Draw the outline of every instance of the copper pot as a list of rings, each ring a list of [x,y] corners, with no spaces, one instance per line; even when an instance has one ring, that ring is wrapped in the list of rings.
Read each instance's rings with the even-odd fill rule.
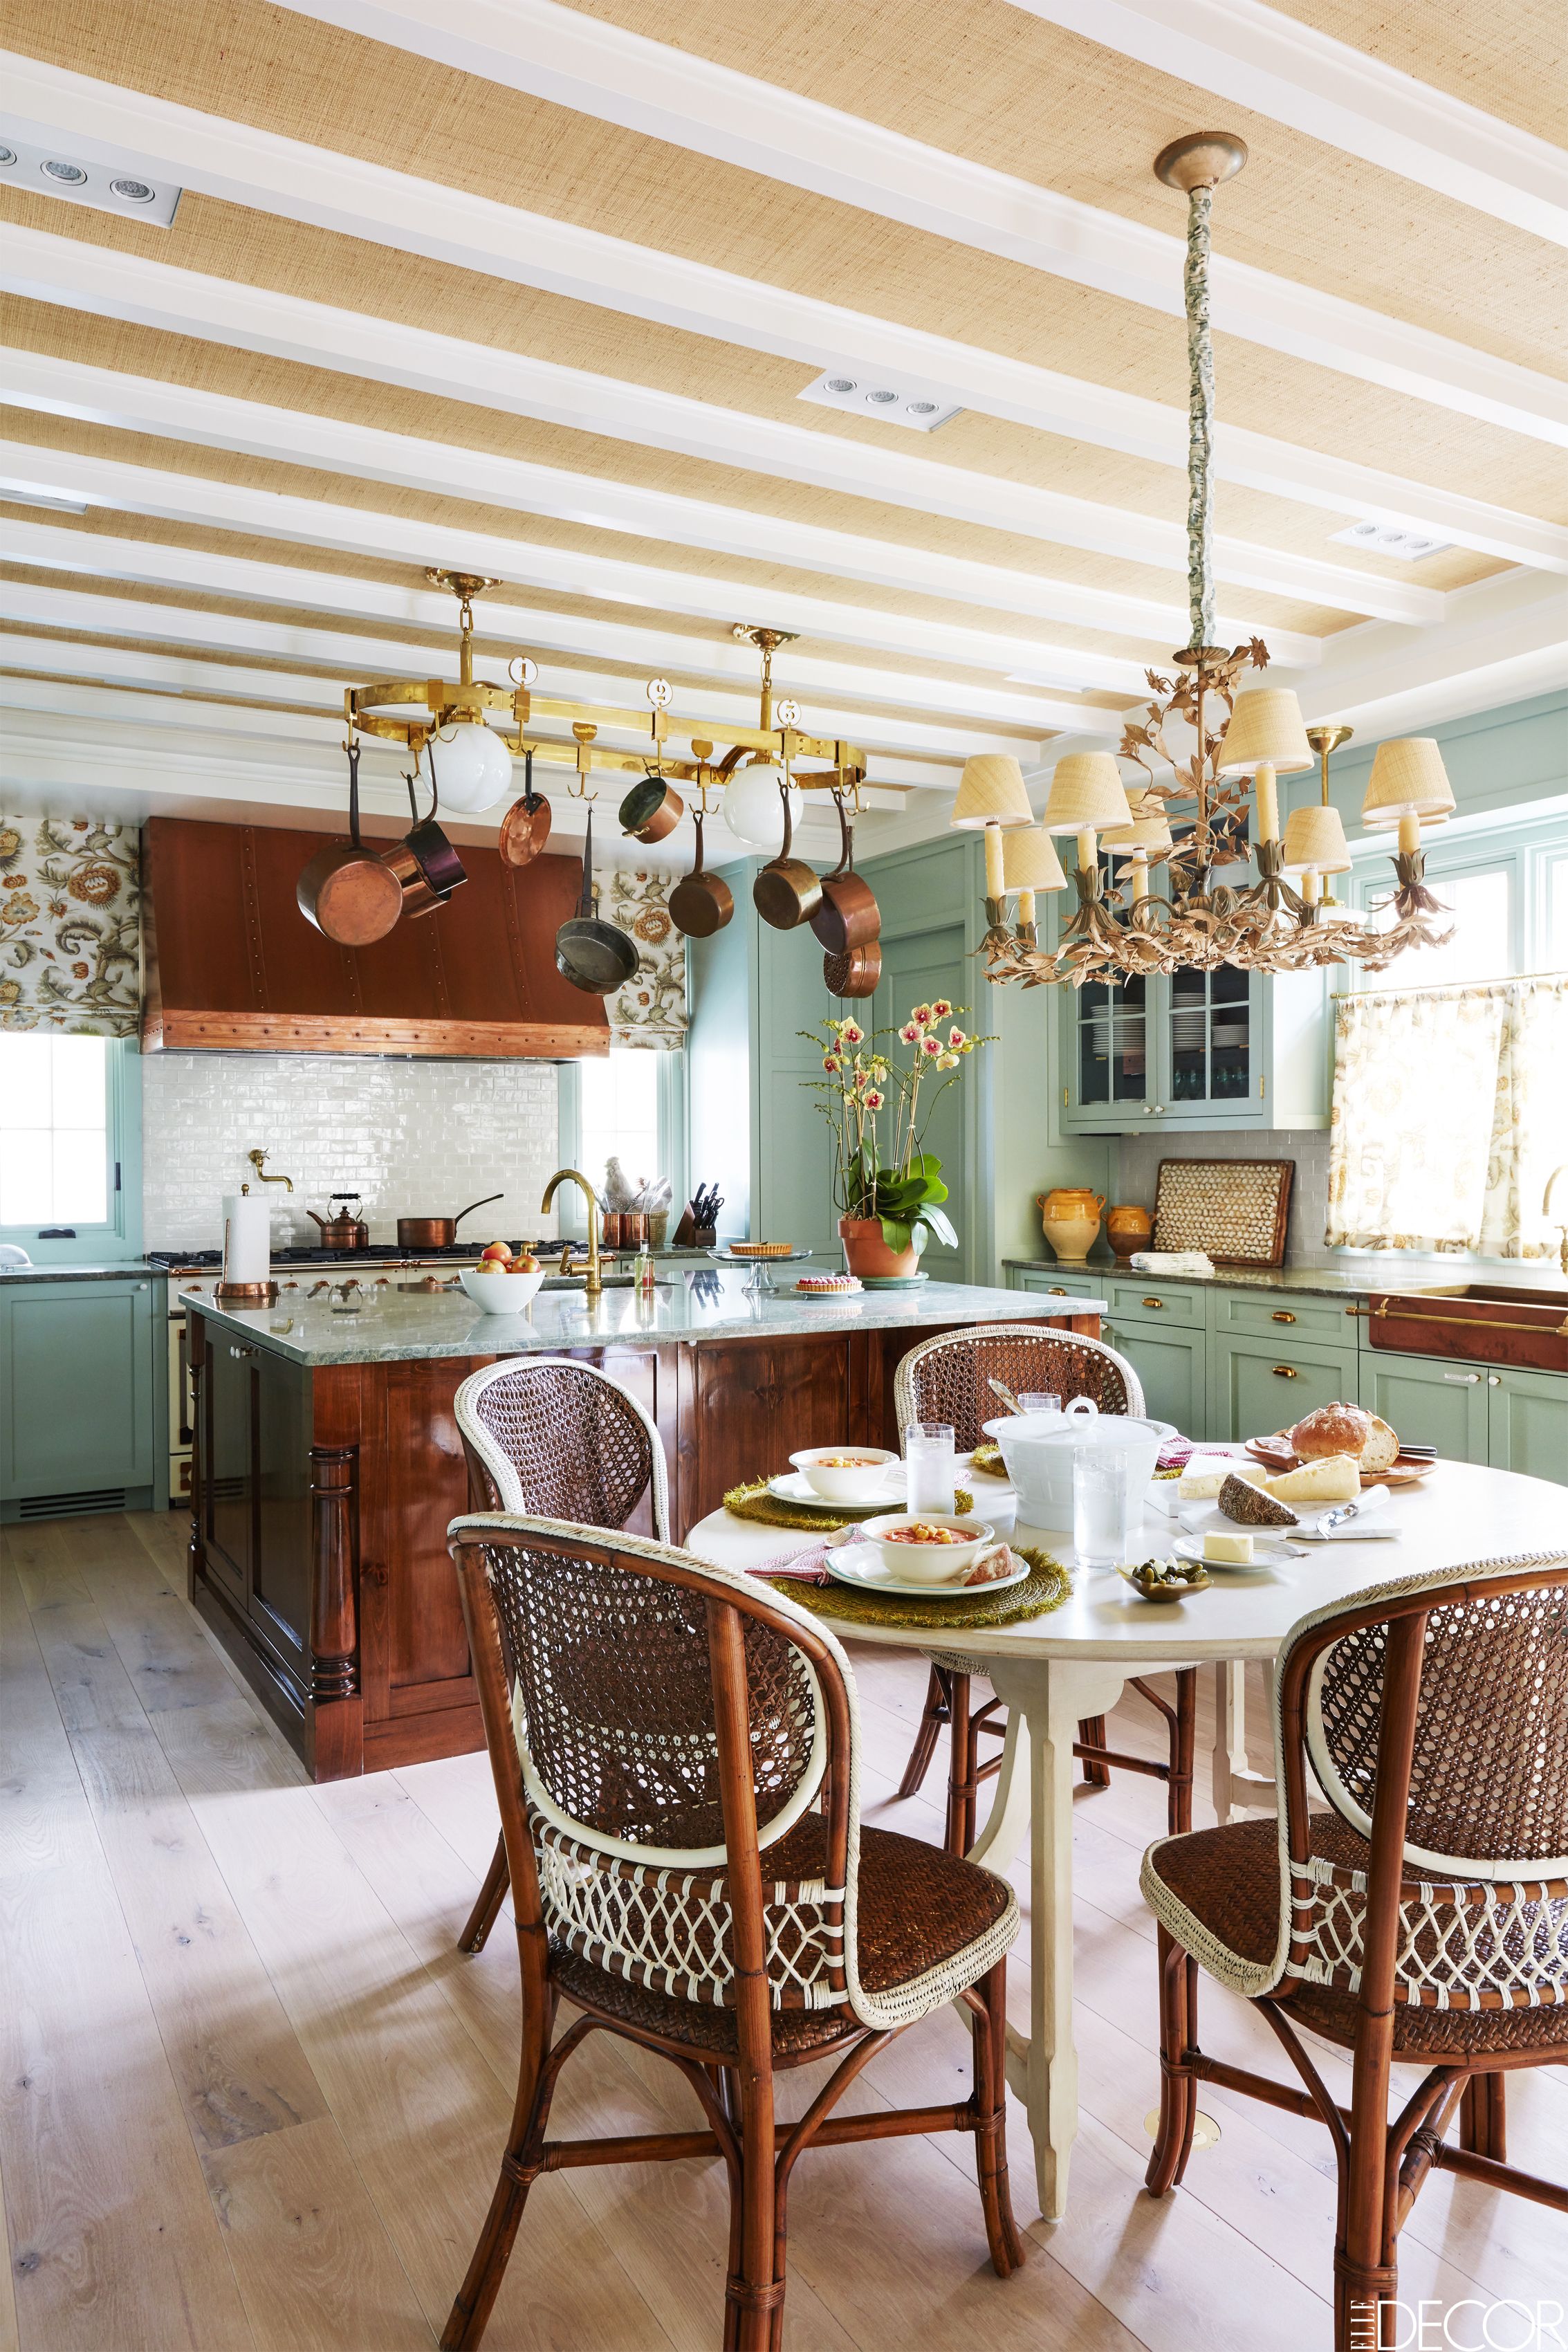
[[[330,940],[350,948],[367,946],[389,935],[402,910],[403,898],[399,881],[379,856],[364,846],[361,839],[358,786],[359,746],[347,746],[350,766],[350,843],[333,842],[318,851],[301,870],[297,886],[297,898],[302,914]]]
[[[875,940],[880,934],[880,911],[872,887],[852,871],[852,835],[842,794],[835,791],[833,796],[841,825],[841,859],[838,867],[821,880],[821,903],[810,919],[811,930],[828,952],[836,956]]]
[[[712,937],[730,921],[734,912],[733,893],[721,877],[703,871],[703,838],[704,818],[700,811],[693,811],[696,835],[694,869],[676,885],[668,900],[670,914],[678,930],[686,936],[699,938]]]
[[[413,821],[409,834],[382,854],[382,861],[399,880],[404,908],[411,918],[431,913],[447,902],[456,887],[467,879],[466,874],[444,831],[434,821],[437,798],[433,780],[431,814],[423,821],[418,818],[413,776],[405,776]]]
[[[500,824],[497,845],[503,862],[514,867],[523,867],[541,853],[550,834],[551,805],[544,794],[536,794],[533,788],[533,751],[525,751],[525,793],[507,812]]]
[[[354,1194],[331,1195],[329,1206],[336,1213],[329,1219],[308,1208],[306,1213],[319,1225],[321,1247],[349,1252],[365,1249],[369,1243],[368,1224],[356,1214],[361,1196]]]
[[[468,1205],[455,1216],[421,1218],[400,1216],[397,1221],[397,1245],[402,1250],[444,1249],[455,1244],[456,1225],[475,1209],[504,1198],[502,1192]]]
[[[682,798],[659,775],[646,777],[627,793],[619,809],[619,820],[625,835],[650,845],[665,837],[675,829],[685,811]]]
[[[822,884],[817,873],[805,862],[791,856],[792,820],[788,785],[780,781],[780,795],[783,807],[783,836],[780,853],[759,870],[753,883],[753,902],[763,919],[773,928],[789,930],[812,920],[822,902]]]
[[[867,999],[873,995],[880,981],[882,969],[882,951],[879,941],[874,940],[840,954],[827,953],[823,959],[823,978],[830,993],[841,999]]]

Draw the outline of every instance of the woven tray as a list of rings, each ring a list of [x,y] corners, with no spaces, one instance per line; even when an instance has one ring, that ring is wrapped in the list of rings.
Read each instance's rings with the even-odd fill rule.
[[[883,1514],[887,1507],[883,1502],[862,1507],[838,1506],[831,1512],[782,1502],[768,1492],[768,1481],[762,1480],[729,1490],[724,1496],[724,1507],[738,1518],[803,1532],[826,1534]],[[974,1496],[968,1490],[956,1488],[954,1516],[967,1517],[974,1510]]]
[[[1202,1250],[1216,1264],[1268,1267],[1283,1265],[1290,1199],[1296,1162],[1289,1160],[1208,1160],[1165,1159],[1158,1165],[1153,1248],[1159,1252]]]
[[[1056,1610],[1071,1596],[1072,1586],[1068,1571],[1043,1551],[1014,1546],[1031,1571],[1020,1583],[999,1590],[977,1588],[973,1601],[919,1601],[902,1596],[884,1596],[837,1583],[821,1587],[786,1578],[762,1579],[813,1612],[840,1623],[923,1630],[936,1626],[959,1631],[1003,1626],[1033,1619]]]

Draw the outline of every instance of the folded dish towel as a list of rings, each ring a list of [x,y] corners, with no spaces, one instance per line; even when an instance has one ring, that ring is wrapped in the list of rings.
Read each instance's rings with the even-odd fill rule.
[[[1214,1264],[1204,1251],[1192,1250],[1169,1252],[1151,1251],[1134,1253],[1128,1262],[1132,1269],[1150,1274],[1181,1275],[1186,1274],[1212,1275],[1215,1271]]]

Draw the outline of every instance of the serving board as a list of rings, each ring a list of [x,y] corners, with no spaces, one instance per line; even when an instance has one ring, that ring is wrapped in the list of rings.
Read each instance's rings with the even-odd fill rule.
[[[1163,1159],[1158,1167],[1152,1249],[1158,1251],[1201,1250],[1217,1265],[1275,1267],[1283,1265],[1289,1205],[1296,1163],[1291,1160],[1207,1160]]]
[[[1361,1486],[1364,1489],[1379,1484],[1391,1487],[1413,1485],[1432,1472],[1437,1465],[1423,1456],[1408,1457],[1398,1455],[1387,1470],[1377,1472],[1361,1471]],[[1291,1446],[1285,1433],[1248,1441],[1245,1450],[1274,1474],[1282,1473],[1300,1466],[1301,1460]]]

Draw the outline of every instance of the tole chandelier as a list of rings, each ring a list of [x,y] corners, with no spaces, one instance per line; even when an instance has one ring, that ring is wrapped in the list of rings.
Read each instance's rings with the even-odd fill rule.
[[[1280,973],[1352,961],[1379,971],[1411,945],[1441,944],[1452,934],[1435,922],[1443,910],[1424,882],[1420,822],[1441,821],[1456,804],[1435,740],[1385,741],[1377,750],[1361,814],[1365,825],[1398,827],[1389,927],[1375,930],[1333,899],[1333,877],[1352,866],[1342,822],[1328,795],[1328,757],[1353,731],[1345,726],[1305,727],[1294,692],[1240,681],[1270,662],[1260,638],[1230,649],[1216,645],[1210,463],[1215,400],[1209,310],[1210,216],[1214,189],[1243,168],[1249,150],[1234,134],[1205,131],[1174,142],[1155,159],[1155,176],[1186,194],[1188,206],[1185,288],[1189,368],[1188,509],[1189,646],[1173,656],[1174,674],[1145,673],[1153,697],[1142,717],[1126,724],[1118,752],[1071,753],[1059,761],[1038,829],[1017,761],[988,754],[966,763],[951,823],[985,831],[988,929],[982,945],[991,982],[1071,982],[1227,964]],[[1066,889],[1070,880],[1077,898],[1054,950],[1038,944],[1036,893]],[[1293,811],[1281,834],[1276,777],[1320,765],[1321,798]],[[1075,863],[1064,874],[1051,836],[1070,836]],[[1134,762],[1145,779],[1130,797],[1117,761]],[[1256,860],[1257,878],[1216,877]],[[1108,885],[1100,866],[1103,852],[1118,871]],[[1163,874],[1166,896],[1150,886]]]

